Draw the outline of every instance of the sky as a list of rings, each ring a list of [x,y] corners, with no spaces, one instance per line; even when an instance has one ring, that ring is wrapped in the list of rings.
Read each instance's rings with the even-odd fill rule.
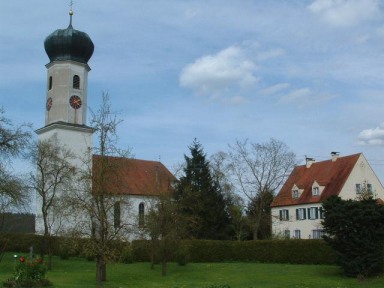
[[[239,0],[233,1],[211,0],[75,0],[73,4],[73,27],[88,34],[96,47],[89,64],[88,104],[90,109],[97,110],[103,93],[109,93],[113,109],[123,121],[119,128],[119,147],[130,147],[136,159],[161,160],[171,171],[189,155],[189,148],[195,137],[201,143],[208,157],[218,151],[228,151],[228,145],[246,139],[255,143],[263,143],[275,138],[284,142],[296,154],[299,163],[303,163],[306,155],[319,161],[330,159],[330,152],[337,151],[341,156],[363,152],[383,183],[384,172],[384,2],[377,0]],[[69,23],[69,0],[0,0],[2,15],[0,19],[0,104],[14,124],[30,122],[35,130],[44,126],[47,72],[45,66],[49,61],[44,49],[44,40],[53,30],[66,28]]]

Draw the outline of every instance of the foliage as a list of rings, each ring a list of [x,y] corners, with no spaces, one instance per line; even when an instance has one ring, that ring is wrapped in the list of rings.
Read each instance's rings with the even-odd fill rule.
[[[23,256],[20,256],[16,265],[15,264],[15,268],[13,277],[3,284],[6,287],[46,287],[52,285],[45,277],[47,269],[43,262],[42,258],[29,259]],[[17,257],[17,255],[14,256]]]
[[[195,139],[193,143],[189,148],[192,157],[184,156],[186,164],[184,171],[184,175],[179,180],[176,186],[175,197],[181,213],[189,220],[187,228],[190,233],[190,237],[201,239],[229,239],[230,221],[224,197],[217,182],[212,177],[209,165],[200,143]]]
[[[333,196],[324,201],[323,206],[325,213],[325,218],[322,223],[326,234],[325,241],[336,251],[338,258],[338,262],[345,274],[349,276],[366,277],[377,273],[383,270],[384,258],[384,206],[378,205],[374,199],[370,198],[359,201],[353,200],[343,200],[339,197]]]

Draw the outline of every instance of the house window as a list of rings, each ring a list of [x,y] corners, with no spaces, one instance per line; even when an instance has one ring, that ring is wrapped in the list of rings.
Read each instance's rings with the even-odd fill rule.
[[[306,219],[306,209],[304,208],[298,208],[300,209],[296,209],[296,219],[298,220],[302,220]]]
[[[284,230],[284,238],[289,239],[290,239],[290,230]]]
[[[314,230],[312,230],[312,238],[315,239],[322,239],[322,238],[324,234],[324,230],[318,229]]]
[[[120,202],[115,202],[114,207],[114,225],[115,229],[120,227],[121,225],[121,206]]]
[[[373,189],[372,191],[372,184],[367,184],[367,192],[372,193]]]
[[[356,184],[355,189],[357,194],[360,194],[362,192],[361,189],[361,184],[357,183],[359,184]]]
[[[52,89],[52,76],[50,76],[49,79],[49,83],[48,87],[49,85],[48,90],[50,90]]]
[[[311,207],[309,208],[308,209],[308,218],[312,220],[320,218],[318,216],[318,207]]]
[[[139,205],[139,227],[143,227],[145,222],[144,220],[145,212],[144,208],[144,204],[142,201]]]
[[[301,239],[301,230],[296,229],[295,231],[294,229],[294,237],[297,239]]]
[[[283,209],[279,211],[280,221],[288,221],[289,219],[289,210],[287,209]]]
[[[73,78],[73,88],[76,89],[80,89],[80,77],[78,75],[74,75]]]
[[[319,191],[319,187],[313,187],[312,191],[312,195],[315,196],[319,196],[320,195]]]
[[[299,198],[299,191],[297,190],[293,190],[292,193],[292,198]]]
[[[320,206],[319,211],[320,219],[325,219],[325,212],[323,208],[321,207]]]

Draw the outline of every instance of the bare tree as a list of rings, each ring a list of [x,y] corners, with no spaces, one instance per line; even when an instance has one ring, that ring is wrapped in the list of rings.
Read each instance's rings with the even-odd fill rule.
[[[4,113],[4,109],[0,107],[0,213],[6,212],[25,204],[29,198],[21,177],[16,176],[10,168],[12,165],[12,160],[16,157],[20,156],[21,154],[28,145],[31,136],[29,124],[24,124],[17,126],[14,125],[11,120],[5,117]]]
[[[295,154],[289,150],[286,144],[278,140],[272,138],[267,143],[251,143],[247,140],[243,141],[238,141],[233,145],[229,145],[230,149],[228,153],[228,168],[233,178],[234,184],[245,197],[256,205],[254,213],[253,232],[254,239],[258,239],[258,232],[262,217],[263,212],[263,206],[266,199],[270,192],[274,193],[282,184],[288,175],[288,172],[295,166]]]
[[[28,157],[30,161],[37,170],[29,174],[29,187],[37,192],[37,198],[38,208],[41,214],[43,226],[43,231],[42,256],[48,253],[48,269],[52,269],[52,253],[51,236],[55,234],[61,229],[62,213],[63,212],[61,200],[70,186],[75,174],[75,166],[73,166],[74,154],[67,148],[59,144],[57,137],[55,135],[49,139],[37,142],[31,145]]]
[[[99,284],[107,280],[106,266],[109,261],[114,258],[116,250],[113,245],[113,241],[123,236],[128,224],[121,221],[124,215],[120,209],[123,203],[125,207],[129,207],[128,199],[115,193],[121,190],[122,176],[120,171],[121,159],[127,158],[130,154],[129,149],[123,150],[117,148],[117,127],[122,121],[112,112],[108,94],[103,94],[101,106],[98,111],[92,114],[91,126],[94,128],[97,136],[97,146],[84,157],[83,162],[84,169],[78,173],[78,184],[66,201],[78,216],[74,232],[81,236],[87,236],[91,238],[89,250],[95,255],[96,263],[96,279]],[[92,156],[92,152],[96,154]]]

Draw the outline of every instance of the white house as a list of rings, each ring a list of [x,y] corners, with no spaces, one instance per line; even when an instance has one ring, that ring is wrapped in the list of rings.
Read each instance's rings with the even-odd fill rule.
[[[341,157],[339,157],[338,153],[332,152],[330,160],[318,162],[310,158],[306,158],[306,165],[296,166],[271,204],[272,210],[272,231],[274,235],[278,235],[289,238],[314,239],[322,238],[323,232],[321,222],[324,217],[322,209],[322,201],[333,195],[337,195],[343,199],[358,199],[364,191],[370,192],[380,203],[384,197],[384,188],[377,176],[362,153]]]

